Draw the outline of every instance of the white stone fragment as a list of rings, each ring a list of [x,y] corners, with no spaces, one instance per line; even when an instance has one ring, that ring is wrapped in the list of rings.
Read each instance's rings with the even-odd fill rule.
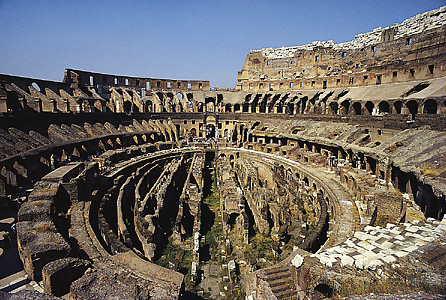
[[[400,235],[396,235],[394,238],[394,239],[401,240],[405,240],[405,238],[404,237]]]
[[[394,254],[399,257],[403,257],[408,255],[409,253],[405,251],[395,251],[395,252]]]
[[[397,234],[397,235],[401,234],[401,231],[397,229],[394,229],[390,231],[390,233]]]
[[[341,262],[340,263],[341,267],[349,266],[353,266],[354,262],[354,259],[352,257],[345,255],[344,254],[341,258]]]
[[[413,233],[418,231],[420,229],[416,226],[410,226],[412,227],[408,227],[407,226],[406,231],[412,232]]]
[[[356,245],[349,239],[344,242],[347,246],[352,247],[354,247]]]
[[[302,265],[303,261],[303,257],[301,255],[297,254],[296,255],[292,260],[292,265],[296,267],[297,268],[298,268]]]
[[[386,241],[381,244],[381,248],[386,249],[392,249],[390,248],[394,245],[390,242]]]
[[[383,256],[379,259],[381,259],[385,262],[388,263],[392,263],[396,261],[396,258],[394,256],[390,255],[386,255],[384,256]]]
[[[436,239],[434,237],[430,236],[426,237],[424,237],[423,236],[422,241],[428,242],[432,242]]]
[[[404,249],[404,251],[409,252],[413,252],[414,250],[418,249],[418,247],[414,245],[415,246],[410,246]]]

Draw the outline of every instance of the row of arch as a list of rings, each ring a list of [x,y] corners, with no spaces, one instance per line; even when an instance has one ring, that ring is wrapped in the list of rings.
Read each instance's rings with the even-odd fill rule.
[[[87,160],[100,155],[108,150],[124,149],[132,146],[151,145],[157,142],[171,142],[175,141],[175,136],[164,133],[154,131],[145,133],[129,133],[108,135],[81,141],[76,141],[60,144],[51,144],[37,153],[33,152],[30,154],[19,155],[3,160],[0,166],[0,187],[2,193],[7,194],[11,193],[17,187],[26,185],[39,179],[52,170],[60,166],[71,162]]]
[[[420,182],[413,173],[408,173],[402,172],[399,168],[395,167],[383,166],[378,163],[377,159],[368,155],[363,152],[357,152],[350,149],[344,149],[340,147],[327,146],[320,144],[300,140],[296,140],[295,143],[299,148],[307,151],[323,155],[326,159],[326,163],[330,165],[330,158],[333,157],[339,160],[348,161],[352,168],[361,169],[374,175],[378,178],[391,183],[395,188],[404,193],[412,194],[417,203],[426,217],[432,217],[441,219],[446,211],[446,204],[444,200],[445,196],[437,197],[432,191],[432,187]],[[279,150],[273,154],[285,155],[294,160],[301,155],[295,157]],[[276,143],[279,139],[265,138],[265,143]],[[249,142],[256,142],[257,138],[250,133],[248,137]],[[260,147],[260,151],[269,152],[270,147]],[[288,145],[287,141],[281,141],[281,145]],[[354,189],[356,186],[349,186],[350,189]],[[344,181],[350,183],[347,177]],[[301,160],[305,163],[307,161]]]
[[[371,101],[368,101],[363,104],[358,101],[353,102],[350,106],[350,101],[346,100],[342,102],[339,107],[337,102],[330,103],[330,107],[334,113],[342,112],[340,114],[365,115],[392,114],[408,114],[415,115],[419,113],[428,114],[437,114],[438,110],[438,106],[437,101],[432,99],[428,99],[420,104],[414,100],[410,100],[406,102],[400,101],[402,100],[394,101],[392,105],[387,101],[381,101],[375,105],[375,103]]]

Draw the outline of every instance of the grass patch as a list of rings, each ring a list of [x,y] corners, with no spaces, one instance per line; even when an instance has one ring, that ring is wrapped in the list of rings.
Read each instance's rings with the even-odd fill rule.
[[[209,208],[215,215],[215,219],[213,224],[210,230],[206,234],[205,238],[206,242],[209,246],[209,252],[211,256],[211,260],[216,260],[218,256],[218,249],[219,245],[218,240],[223,238],[223,228],[222,224],[219,224],[221,218],[218,215],[220,207],[220,194],[216,182],[216,176],[214,171],[212,183],[211,194],[203,200],[205,204],[207,204]]]
[[[185,251],[178,246],[172,244],[172,238],[170,237],[161,257],[155,262],[157,264],[164,267],[168,268],[169,266],[169,261],[173,260],[182,261],[183,257]]]

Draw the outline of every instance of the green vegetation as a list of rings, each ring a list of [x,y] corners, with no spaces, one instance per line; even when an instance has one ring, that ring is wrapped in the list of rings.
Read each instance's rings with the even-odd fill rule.
[[[212,260],[216,260],[218,252],[218,240],[223,238],[223,226],[219,223],[220,219],[218,215],[220,207],[220,194],[216,182],[216,176],[214,172],[213,176],[211,194],[202,201],[209,206],[209,208],[215,215],[215,219],[213,224],[210,230],[206,234],[206,242],[209,246],[209,251]]]
[[[276,263],[280,261],[280,255],[274,255],[272,249],[272,245],[274,241],[272,237],[268,234],[264,234],[257,232],[255,236],[251,238],[249,244],[244,246],[243,259],[248,262],[254,258],[258,263],[261,268],[268,266],[266,263],[259,262],[259,258],[264,258],[268,262]]]
[[[161,257],[155,262],[157,264],[164,267],[169,268],[169,261],[174,261],[174,260],[178,261],[182,263],[183,258],[184,254],[185,251],[178,246],[172,244],[172,238],[170,237]]]
[[[227,286],[227,290],[225,290],[226,298],[229,299],[245,299],[245,293],[240,283],[236,283],[226,282],[228,283],[224,285]]]

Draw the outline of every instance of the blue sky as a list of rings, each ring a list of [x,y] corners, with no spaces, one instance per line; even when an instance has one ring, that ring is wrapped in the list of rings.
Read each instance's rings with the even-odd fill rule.
[[[62,80],[65,67],[103,73],[143,77],[176,79],[209,80],[212,86],[234,88],[238,74],[250,49],[301,45],[317,40],[333,40],[338,43],[354,39],[355,34],[366,32],[378,27],[386,27],[420,13],[446,5],[446,1],[432,0],[356,0],[338,1],[334,0],[308,1],[273,0],[267,1],[240,0],[174,1],[125,1],[77,0],[73,1],[57,0],[0,0],[0,73],[58,81]]]

